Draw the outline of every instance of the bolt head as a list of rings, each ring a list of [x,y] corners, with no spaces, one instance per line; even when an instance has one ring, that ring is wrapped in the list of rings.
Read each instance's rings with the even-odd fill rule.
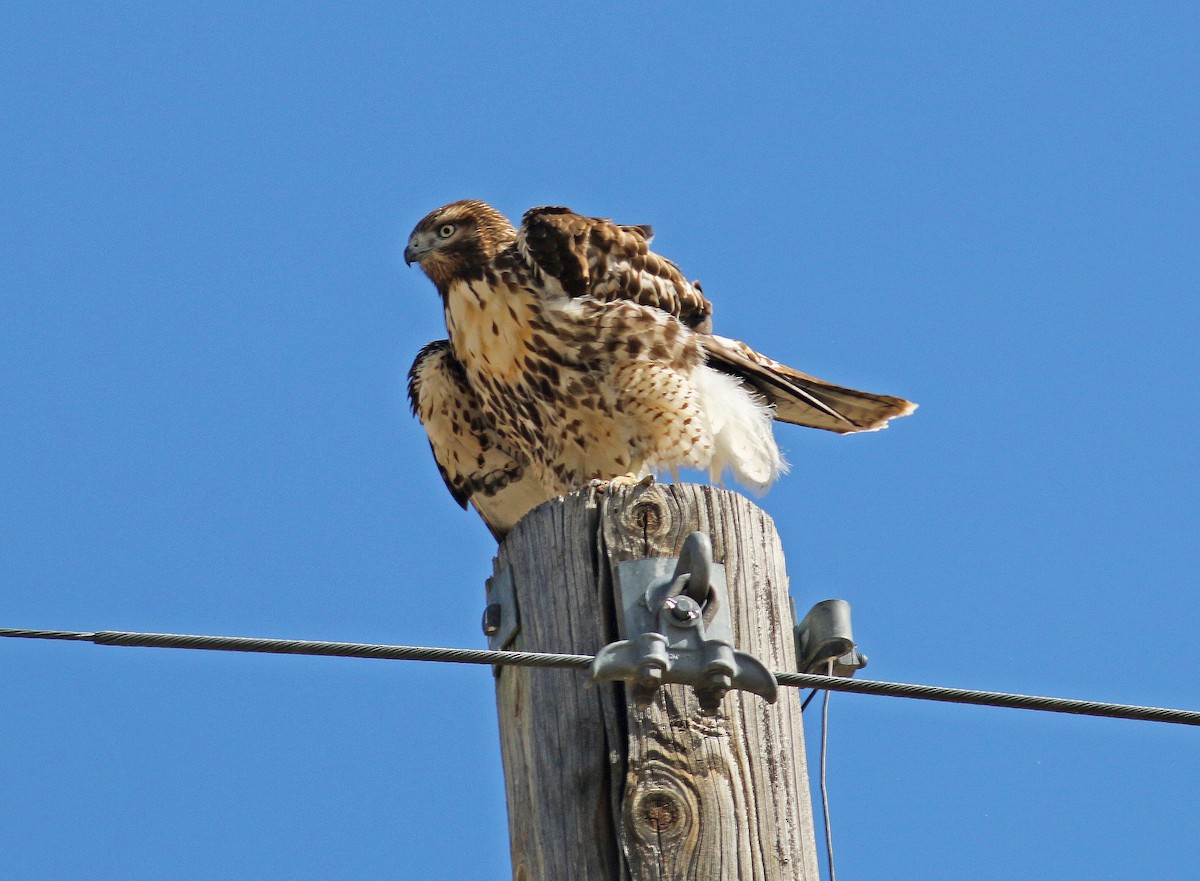
[[[649,688],[657,688],[662,681],[663,677],[663,673],[662,669],[655,665],[650,663],[645,663],[640,666],[636,682],[640,685]]]
[[[698,604],[689,597],[681,595],[667,600],[664,604],[674,619],[682,623],[696,622],[701,616],[701,610]]]

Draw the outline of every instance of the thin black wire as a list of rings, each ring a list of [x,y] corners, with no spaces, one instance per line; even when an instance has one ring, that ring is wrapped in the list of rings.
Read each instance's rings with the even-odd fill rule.
[[[823,693],[819,778],[827,854],[829,881],[836,881],[832,832],[831,828],[829,800],[826,777],[828,733],[829,703],[830,691],[826,689]],[[828,662],[829,675],[832,675],[833,659]]]
[[[776,674],[778,684],[884,696],[1072,714],[1151,721],[1200,726],[1200,711],[1143,706],[944,687],[784,672]]]
[[[489,665],[495,664],[532,667],[588,669],[593,659],[588,655],[480,650],[258,638],[113,631],[86,632],[27,630],[0,628],[0,637],[70,640],[90,642],[98,645],[164,648],[366,658],[393,660],[432,661]]]
[[[0,637],[81,641],[104,645],[329,656],[554,668],[589,669],[593,660],[592,656],[535,652],[498,651],[255,638],[112,631],[91,632],[0,628]],[[775,673],[778,685],[927,700],[1200,726],[1200,711],[1131,705],[848,678],[789,672]]]

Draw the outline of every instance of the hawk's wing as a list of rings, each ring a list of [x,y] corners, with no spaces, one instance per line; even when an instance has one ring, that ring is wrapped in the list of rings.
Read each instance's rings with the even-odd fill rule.
[[[712,308],[696,283],[689,283],[674,263],[648,250],[653,231],[647,226],[621,226],[604,219],[585,217],[562,207],[540,207],[526,212],[516,242],[523,257],[560,283],[568,297],[590,296],[604,301],[623,299],[666,311],[697,332],[709,365],[740,378],[774,405],[774,417],[780,421],[842,433],[876,430],[885,427],[889,419],[913,412],[915,405],[902,399],[837,386],[795,370],[762,355],[739,341],[712,335]]]
[[[889,419],[911,414],[917,405],[900,398],[841,387],[800,372],[760,354],[742,342],[710,334],[700,336],[709,364],[725,372],[735,375],[752,387],[774,406],[774,417],[779,421],[841,433],[872,431],[885,428]]]
[[[538,484],[527,475],[524,463],[502,448],[467,381],[462,367],[451,352],[448,339],[428,343],[419,353],[408,374],[408,395],[414,413],[425,427],[439,471],[454,499],[465,509],[468,501],[475,507],[497,540],[501,540],[521,516],[546,498]]]
[[[712,307],[696,283],[688,282],[675,264],[648,249],[653,232],[650,226],[622,226],[605,219],[582,216],[564,207],[539,207],[526,211],[516,241],[521,254],[543,272],[557,280],[569,297],[590,296],[603,301],[624,299],[667,311],[692,329],[710,331]]]

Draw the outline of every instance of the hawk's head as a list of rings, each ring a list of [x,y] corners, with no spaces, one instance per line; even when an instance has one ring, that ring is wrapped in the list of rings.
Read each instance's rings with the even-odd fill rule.
[[[407,265],[416,261],[443,294],[454,279],[478,277],[486,265],[505,247],[515,240],[516,232],[509,221],[497,210],[478,200],[463,200],[448,204],[430,213],[417,224],[410,236],[403,255]]]

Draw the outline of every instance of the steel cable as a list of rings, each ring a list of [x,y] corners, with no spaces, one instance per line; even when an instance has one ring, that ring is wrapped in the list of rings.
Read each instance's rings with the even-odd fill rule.
[[[588,669],[594,659],[588,655],[465,649],[258,638],[113,631],[93,632],[0,628],[0,637],[91,642],[99,645],[367,658],[550,668]],[[924,700],[1200,726],[1200,711],[1131,705],[892,682],[855,679],[789,672],[775,673],[778,685]]]

